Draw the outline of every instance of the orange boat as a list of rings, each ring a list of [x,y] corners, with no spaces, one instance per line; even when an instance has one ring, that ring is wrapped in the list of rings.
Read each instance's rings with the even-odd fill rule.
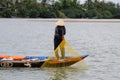
[[[69,66],[75,64],[77,62],[82,60],[88,56],[87,54],[83,55],[82,55],[78,57],[65,57],[64,61],[57,60],[54,56],[52,59],[48,59],[48,56],[14,56],[0,55],[0,67],[41,67],[43,65],[45,64],[43,63],[48,64],[44,66],[47,67],[60,67]]]

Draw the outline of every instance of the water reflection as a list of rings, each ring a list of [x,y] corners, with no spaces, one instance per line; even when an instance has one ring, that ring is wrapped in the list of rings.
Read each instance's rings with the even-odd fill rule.
[[[65,68],[59,68],[57,69],[56,69],[52,72],[54,73],[53,77],[48,80],[66,80],[67,76],[67,74]]]
[[[76,79],[79,78],[75,76],[78,75],[82,76],[81,75],[81,73],[83,77],[83,73],[87,70],[88,70],[88,66],[85,61],[80,61],[82,62],[79,62],[76,64],[72,66],[66,67],[64,67],[60,68],[62,67],[58,68],[50,68],[46,69],[48,73],[48,76],[50,76],[49,80],[69,80],[67,79],[72,80],[74,79],[75,80],[76,77]],[[79,73],[80,74],[78,74],[78,73]]]

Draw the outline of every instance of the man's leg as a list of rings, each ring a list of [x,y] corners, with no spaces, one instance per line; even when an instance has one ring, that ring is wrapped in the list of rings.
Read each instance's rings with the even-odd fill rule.
[[[53,51],[55,51],[55,55],[57,59],[59,59],[58,48],[57,48]]]
[[[54,50],[56,58],[59,59],[58,48],[58,46],[59,44],[57,39],[54,39]]]
[[[60,48],[62,59],[66,58],[65,57],[65,50],[64,46],[60,46]]]

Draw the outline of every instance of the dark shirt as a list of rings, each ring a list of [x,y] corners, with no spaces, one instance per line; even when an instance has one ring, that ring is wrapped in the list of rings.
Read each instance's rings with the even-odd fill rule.
[[[66,31],[65,26],[57,26],[55,29],[55,38],[59,39],[63,39],[62,38],[66,33]]]

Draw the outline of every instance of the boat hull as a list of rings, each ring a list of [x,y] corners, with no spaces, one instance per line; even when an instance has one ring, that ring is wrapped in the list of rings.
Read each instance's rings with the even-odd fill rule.
[[[55,58],[49,59],[47,58],[49,57],[43,56],[24,56],[26,57],[21,56],[23,57],[17,56],[17,59],[15,56],[11,59],[1,58],[0,61],[0,67],[6,67],[4,68],[15,67],[33,67],[31,68],[40,67],[61,67],[70,66],[76,63],[77,62],[82,60],[88,56],[89,55],[82,55],[84,56],[74,57],[67,57],[63,60],[65,61],[60,61]]]

